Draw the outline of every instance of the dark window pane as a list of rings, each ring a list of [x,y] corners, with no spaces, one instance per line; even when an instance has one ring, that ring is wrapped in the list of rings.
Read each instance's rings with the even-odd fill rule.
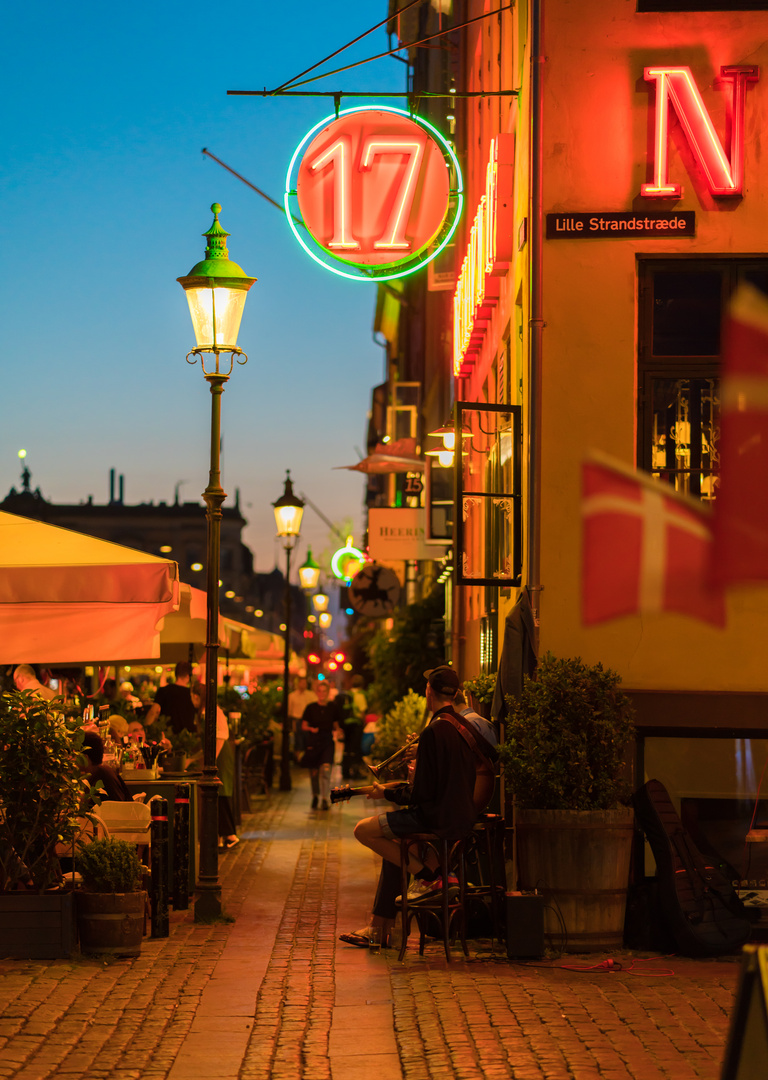
[[[738,11],[765,10],[768,6],[767,0],[723,0],[637,0],[637,12],[692,11]]]
[[[657,271],[653,275],[653,356],[718,356],[720,351],[721,297],[721,274],[717,271]]]

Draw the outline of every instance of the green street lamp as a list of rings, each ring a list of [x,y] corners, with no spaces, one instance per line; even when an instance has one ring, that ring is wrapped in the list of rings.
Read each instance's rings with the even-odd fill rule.
[[[202,495],[206,505],[207,541],[207,609],[203,769],[200,783],[201,805],[200,860],[195,902],[195,921],[209,921],[221,915],[221,888],[218,877],[218,792],[220,784],[216,764],[216,730],[219,640],[218,635],[221,507],[226,497],[220,482],[221,395],[232,372],[235,356],[239,364],[247,363],[247,356],[236,344],[246,296],[256,279],[248,277],[238,265],[230,261],[226,241],[229,235],[219,223],[220,204],[210,206],[215,216],[211,227],[204,235],[207,240],[205,258],[194,266],[188,275],[177,279],[185,290],[197,345],[187,355],[187,363],[195,364],[200,359],[202,371],[211,391],[211,434],[209,483]],[[207,353],[215,359],[209,369],[205,367]],[[221,355],[227,353],[230,361],[221,363]]]
[[[301,587],[306,593],[310,592],[316,588],[318,584],[320,575],[320,568],[316,561],[312,557],[311,549],[308,549],[307,559],[303,565],[298,570]]]
[[[285,596],[285,633],[282,711],[282,741],[280,779],[280,791],[291,791],[290,754],[290,721],[288,708],[289,680],[291,604],[290,577],[291,552],[298,538],[303,514],[304,502],[294,494],[289,470],[287,471],[283,495],[273,504],[278,538],[282,539],[286,555]]]

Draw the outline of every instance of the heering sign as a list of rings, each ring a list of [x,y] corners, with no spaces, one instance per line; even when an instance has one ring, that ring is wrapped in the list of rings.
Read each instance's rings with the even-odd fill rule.
[[[691,237],[695,236],[695,212],[689,211],[674,212],[603,212],[581,213],[567,212],[546,214],[546,239],[555,239],[618,238],[651,237],[673,239],[683,236]]]
[[[394,108],[352,108],[322,121],[306,135],[292,159],[286,181],[285,206],[293,232],[308,254],[328,269],[354,280],[385,280],[410,274],[433,259],[450,239],[456,226],[462,203],[460,170],[453,150],[441,134],[429,123]],[[293,220],[293,199],[312,241],[300,234]]]
[[[481,347],[492,309],[499,300],[499,278],[507,272],[515,256],[514,245],[513,195],[514,185],[514,135],[501,133],[493,140],[487,169],[485,193],[479,204],[470,235],[470,242],[462,267],[453,301],[454,375],[466,375]]]
[[[386,562],[401,560],[426,560],[435,558],[435,547],[426,543],[426,517],[424,508],[370,508],[368,512],[368,550],[370,557],[377,561]]]
[[[694,157],[702,171],[711,194],[717,197],[736,197],[742,195],[744,174],[744,129],[747,86],[759,80],[759,69],[754,66],[726,66],[720,68],[720,82],[733,84],[730,114],[730,157],[726,154],[689,68],[656,66],[644,69],[644,80],[656,83],[653,183],[641,184],[641,195],[652,198],[679,197],[682,193],[681,185],[668,181],[668,136],[670,107],[673,106]]]

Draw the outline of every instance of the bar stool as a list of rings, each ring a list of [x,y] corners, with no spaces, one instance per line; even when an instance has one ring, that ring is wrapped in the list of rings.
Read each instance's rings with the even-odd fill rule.
[[[400,838],[401,854],[401,897],[400,904],[402,928],[402,939],[398,959],[402,961],[406,952],[412,917],[416,917],[420,933],[419,952],[423,956],[427,924],[434,923],[442,939],[447,962],[451,961],[450,947],[451,931],[458,926],[460,940],[465,956],[469,956],[465,933],[465,894],[466,886],[464,862],[465,854],[465,837],[453,838],[441,838],[433,834],[423,833]],[[425,847],[433,852],[438,859],[443,886],[442,890],[429,900],[409,901],[407,896],[409,881],[408,861],[411,851],[415,849],[421,858]],[[451,889],[445,886],[451,871],[459,879],[458,895],[451,896]]]
[[[466,902],[467,906],[475,902],[489,903],[493,937],[501,941],[505,935],[503,914],[504,908],[504,898],[506,889],[503,871],[499,868],[500,843],[503,832],[504,820],[500,814],[484,813],[479,816],[466,842],[466,857],[471,866],[470,873],[474,880],[476,871],[477,884],[467,885],[466,892]]]

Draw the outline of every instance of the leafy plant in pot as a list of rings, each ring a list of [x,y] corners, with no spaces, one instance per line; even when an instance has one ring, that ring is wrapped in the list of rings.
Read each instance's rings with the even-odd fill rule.
[[[140,889],[141,871],[136,845],[124,840],[104,839],[80,845],[74,865],[82,878],[82,889],[76,895],[77,919],[81,951],[85,953],[108,954],[130,956],[139,954],[144,930],[144,916],[146,893]]]
[[[470,703],[478,714],[490,720],[490,712],[496,684],[497,677],[495,673],[481,674],[464,682],[463,687],[464,692],[469,696]]]
[[[520,887],[525,891],[541,890],[552,899],[544,919],[548,934],[566,934],[568,951],[589,951],[622,945],[633,823],[633,809],[625,805],[631,792],[626,776],[626,752],[634,735],[633,714],[629,699],[619,690],[620,676],[600,664],[588,666],[579,659],[558,659],[548,652],[539,663],[535,679],[525,679],[521,699],[507,698],[508,713],[505,742],[500,751],[507,788],[513,795]]]
[[[71,848],[80,828],[79,817],[85,789],[76,759],[82,740],[80,722],[58,703],[53,705],[27,691],[0,695],[0,837],[0,955],[21,958],[59,958],[71,955],[74,935],[72,895],[60,890],[61,874],[57,849]]]

